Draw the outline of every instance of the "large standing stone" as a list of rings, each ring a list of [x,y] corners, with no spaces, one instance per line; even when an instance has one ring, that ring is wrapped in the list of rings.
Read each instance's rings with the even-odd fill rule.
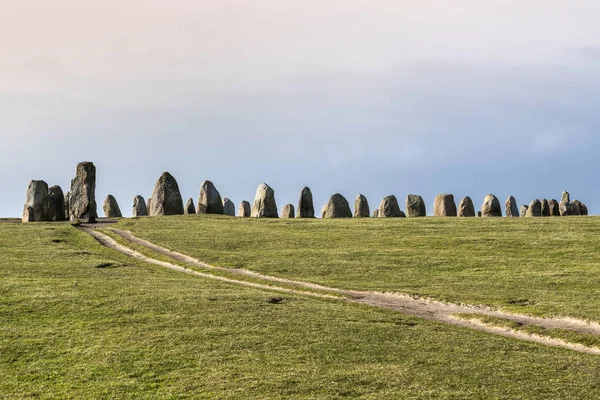
[[[233,201],[232,201],[228,198],[224,198],[223,201],[223,214],[226,215],[231,216],[235,216],[235,205]]]
[[[424,202],[421,196],[413,194],[409,194],[406,199],[406,213],[408,217],[426,217],[426,207]]]
[[[220,194],[216,188],[211,181],[206,180],[202,182],[200,190],[198,202],[197,214],[224,214],[224,205]]]
[[[64,211],[65,219],[63,220],[69,220],[70,218],[69,201],[70,203],[70,192],[66,192],[65,196],[64,197]]]
[[[520,211],[520,216],[522,217],[526,217],[528,212],[529,206],[525,205],[522,205]]]
[[[378,218],[379,216],[379,209],[377,208],[378,209],[374,209],[372,213],[372,217],[374,218]]]
[[[553,199],[549,201],[549,212],[550,216],[556,217],[560,216],[560,207],[558,201],[554,199]]]
[[[293,205],[291,204],[286,204],[283,208],[281,218],[295,218],[295,210]]]
[[[315,218],[315,212],[313,202],[313,197],[310,188],[304,187],[301,192],[298,205],[298,211],[297,218]]]
[[[150,215],[150,211],[152,207],[152,199],[151,197],[147,199],[147,207],[148,215]]]
[[[435,197],[434,204],[434,208],[433,215],[439,217],[457,217],[457,210],[453,194],[440,194]]]
[[[481,209],[483,217],[502,217],[502,212],[500,203],[497,197],[492,194],[488,194],[484,199]]]
[[[257,218],[278,218],[278,211],[276,203],[275,198],[274,190],[266,184],[263,183],[258,186],[254,202],[252,209],[251,216]]]
[[[33,222],[48,221],[47,209],[48,205],[48,186],[46,182],[39,180],[32,180],[29,184],[26,193],[26,198],[23,211],[22,222],[26,223],[29,222]]]
[[[103,208],[104,212],[106,218],[122,218],[122,214],[116,199],[113,195],[109,194],[105,199],[103,204]]]
[[[580,215],[580,211],[576,204],[568,202],[561,202],[559,205],[559,209],[561,217],[562,216],[578,216]]]
[[[541,200],[541,211],[542,217],[548,217],[551,215],[550,212],[550,206],[548,200],[544,198],[544,199]]]
[[[562,194],[561,199],[561,203],[570,203],[570,196],[569,192],[563,191]]]
[[[506,217],[519,217],[519,211],[518,206],[516,200],[513,196],[509,196],[511,197],[508,197],[505,203],[506,211]]]
[[[238,216],[241,217],[250,217],[251,215],[251,206],[249,202],[247,201],[242,201],[240,204],[238,211]]]
[[[184,215],[184,207],[182,198],[178,184],[174,177],[169,172],[164,172],[158,180],[153,190],[151,206],[148,213],[152,216],[171,215]]]
[[[191,198],[189,198],[184,207],[184,214],[187,215],[191,215],[196,214],[196,208],[194,202],[195,201]]]
[[[70,213],[70,218],[73,222],[77,221],[85,223],[92,223],[96,222],[97,216],[97,207],[95,195],[96,183],[96,169],[93,163],[89,162],[81,162],[76,169],[76,176],[71,182],[71,186],[69,203]]]
[[[465,196],[461,201],[459,205],[458,212],[458,217],[476,217],[475,208],[474,210],[474,205],[471,198],[469,196]]]
[[[62,190],[60,186],[53,186],[48,189],[47,202],[47,209],[46,213],[49,221],[65,221],[65,198]]]
[[[360,194],[355,199],[354,217],[370,217],[370,210],[367,198],[364,195]]]
[[[580,200],[576,200],[571,204],[573,204],[577,207],[579,214],[583,216],[587,216],[588,214],[588,210],[587,206],[579,201]]]
[[[383,198],[380,204],[379,209],[379,218],[398,218],[402,217],[403,213],[400,209],[397,199],[394,195],[390,195]]]
[[[352,212],[350,208],[349,204],[345,197],[338,193],[336,193],[330,197],[329,201],[326,206],[324,218],[352,218]]]
[[[137,217],[146,216],[148,215],[148,211],[146,203],[144,199],[141,195],[137,195],[134,199],[133,204],[133,211],[132,213],[133,217]]]
[[[541,217],[542,215],[542,204],[540,200],[538,199],[534,199],[530,204],[528,208],[526,216],[529,217]]]

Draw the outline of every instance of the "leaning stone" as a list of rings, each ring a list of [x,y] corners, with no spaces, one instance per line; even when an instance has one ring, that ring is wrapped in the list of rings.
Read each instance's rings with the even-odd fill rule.
[[[238,209],[238,216],[241,217],[250,217],[251,215],[251,206],[249,202],[247,201],[242,201]]]
[[[434,208],[433,215],[439,217],[457,217],[457,211],[456,206],[453,194],[440,194],[435,197],[434,204]]]
[[[315,212],[313,202],[313,197],[310,188],[304,187],[301,192],[298,205],[298,213],[297,218],[315,218]]]
[[[70,219],[69,201],[70,197],[70,192],[66,192],[65,196],[64,197],[64,220],[67,221]]]
[[[364,195],[360,194],[355,199],[354,217],[370,217],[370,210],[367,198]]]
[[[519,217],[519,211],[516,200],[513,196],[511,196],[506,200],[505,204],[506,210],[506,217]]]
[[[148,211],[147,206],[144,199],[141,195],[137,195],[134,199],[133,206],[133,214],[132,212],[133,217],[137,217],[146,216],[148,215]]]
[[[421,196],[413,194],[409,194],[406,199],[406,212],[408,217],[426,217],[426,207],[424,202]]]
[[[352,218],[352,212],[350,208],[349,204],[345,197],[338,193],[336,193],[330,197],[328,204],[327,202],[324,218]]]
[[[48,186],[46,182],[39,180],[32,180],[29,184],[26,193],[26,198],[23,211],[22,222],[26,223],[29,222],[33,222],[48,221],[47,209],[48,205]]]
[[[259,218],[278,218],[278,211],[276,203],[275,198],[274,190],[266,184],[264,182],[258,186],[251,214],[252,217]]]
[[[476,215],[474,207],[472,200],[469,196],[465,196],[461,201],[459,205],[458,212],[458,217],[475,217]]]
[[[522,217],[526,217],[528,212],[529,206],[525,205],[522,205],[520,211],[520,216]]]
[[[295,210],[293,205],[291,204],[287,204],[283,207],[282,211],[281,218],[295,218]]]
[[[541,217],[542,215],[542,204],[540,200],[538,199],[534,199],[530,204],[528,208],[526,216],[529,217]]]
[[[65,198],[62,190],[60,186],[53,186],[48,189],[47,202],[47,207],[46,214],[49,221],[65,221]]]
[[[158,180],[153,190],[151,206],[148,213],[152,216],[171,215],[183,215],[184,211],[183,202],[177,181],[175,179],[169,172],[164,172]]]
[[[195,201],[191,198],[189,198],[184,207],[184,214],[187,215],[191,215],[196,214],[196,208],[194,202]]]
[[[224,198],[223,201],[223,214],[226,215],[231,216],[235,216],[235,204],[228,198]]]
[[[224,207],[222,199],[220,194],[214,185],[211,181],[206,180],[202,182],[200,190],[198,201],[198,205],[197,214],[224,214]]]
[[[70,218],[72,222],[77,221],[85,223],[92,223],[96,222],[97,216],[97,207],[95,195],[96,185],[96,169],[93,163],[89,162],[81,162],[76,169],[76,176],[71,182],[70,198],[69,200]]]
[[[372,213],[372,217],[374,218],[378,218],[379,216],[379,209],[374,209]]]
[[[390,195],[383,198],[380,204],[379,209],[379,218],[398,218],[402,217],[402,212],[400,209],[397,199],[394,195]]]
[[[492,194],[488,194],[485,198],[481,208],[482,216],[485,217],[502,217],[502,212],[500,203],[497,197]]]
[[[105,199],[103,204],[103,208],[104,212],[106,218],[122,218],[122,214],[117,201],[114,196],[109,194]]]
[[[563,191],[561,198],[561,203],[571,203],[570,196],[569,192]]]

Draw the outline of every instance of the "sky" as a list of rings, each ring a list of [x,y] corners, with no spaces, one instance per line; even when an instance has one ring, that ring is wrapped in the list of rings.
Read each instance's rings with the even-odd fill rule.
[[[93,161],[97,168],[97,200],[101,216],[103,199],[110,193],[116,197],[125,216],[131,215],[134,195],[150,196],[157,178],[166,170],[177,178],[185,202],[190,196],[196,201],[202,180],[212,180],[223,196],[236,202],[253,200],[257,186],[264,181],[274,189],[280,210],[286,203],[296,204],[302,187],[312,187],[317,213],[330,195],[340,192],[352,203],[358,192],[366,195],[373,210],[385,195],[395,194],[402,204],[409,193],[423,195],[430,215],[436,193],[454,193],[457,202],[468,194],[478,208],[487,193],[493,193],[503,202],[511,194],[523,205],[536,198],[559,198],[564,189],[588,205],[592,214],[600,214],[600,185],[596,185],[600,137],[600,3],[596,0],[452,0],[444,1],[406,0],[140,0],[91,2],[86,0],[0,0],[0,217],[20,217],[29,180],[40,179],[68,190],[78,162]]]

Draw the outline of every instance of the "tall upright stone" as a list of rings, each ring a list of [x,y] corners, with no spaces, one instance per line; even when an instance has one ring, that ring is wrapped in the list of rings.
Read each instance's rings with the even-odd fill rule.
[[[278,218],[278,211],[276,203],[275,198],[274,190],[264,182],[258,186],[253,206],[252,208],[251,217],[258,218]]]
[[[152,196],[151,207],[148,213],[152,216],[184,215],[184,208],[183,201],[178,184],[174,177],[169,172],[164,172],[158,180],[155,185]]]
[[[137,195],[134,199],[133,204],[133,211],[132,213],[133,217],[137,217],[148,216],[148,211],[146,203],[144,199],[141,195]]]
[[[97,217],[97,207],[95,195],[96,185],[96,168],[92,162],[82,162],[77,165],[75,178],[71,182],[71,186],[69,203],[70,213],[70,218],[73,222],[77,221],[85,223],[92,223],[96,222]]]
[[[349,204],[345,197],[338,193],[336,193],[330,197],[329,201],[324,208],[325,209],[324,218],[352,218],[352,212],[350,208]]]
[[[238,216],[241,217],[250,217],[251,215],[251,206],[249,202],[247,201],[242,201],[240,204],[238,211]]]
[[[435,197],[434,204],[434,208],[433,215],[439,217],[457,217],[457,212],[456,203],[452,194],[440,194]]]
[[[518,206],[516,200],[513,196],[509,196],[511,197],[508,197],[505,203],[506,213],[506,217],[518,217],[520,216]]]
[[[475,209],[472,200],[469,196],[465,196],[461,201],[459,205],[458,212],[458,217],[476,217]]]
[[[150,215],[150,211],[152,207],[152,199],[150,196],[147,200],[147,209],[148,215]]]
[[[555,199],[553,199],[549,201],[549,210],[550,216],[557,217],[561,216],[560,215],[560,206],[557,200]]]
[[[379,216],[379,209],[377,208],[376,210],[375,208],[372,212],[372,217],[374,218],[378,218]]]
[[[327,204],[326,204],[322,207],[321,212],[321,217],[322,219],[326,218],[327,210]]]
[[[206,180],[202,182],[199,195],[197,213],[200,214],[224,214],[223,202],[220,194],[214,185],[211,181]]]
[[[47,183],[41,180],[32,180],[29,184],[26,193],[26,197],[23,211],[22,222],[26,223],[31,222],[35,222],[48,221],[47,209],[48,205],[48,187]]]
[[[488,194],[484,199],[481,209],[483,217],[502,217],[502,212],[500,203],[497,197],[492,194]]]
[[[550,209],[550,205],[548,200],[544,198],[544,199],[541,200],[541,211],[542,217],[547,217],[551,216]]]
[[[426,208],[425,203],[422,197],[418,195],[413,194],[409,194],[406,199],[406,213],[408,217],[426,217]]]
[[[189,198],[186,203],[184,207],[184,214],[187,215],[191,215],[196,214],[196,208],[194,202],[195,201],[191,198]]]
[[[229,216],[235,216],[235,205],[233,201],[232,201],[228,198],[224,198],[223,201],[223,214]]]
[[[117,201],[113,195],[109,194],[105,199],[103,204],[103,208],[104,212],[106,218],[122,218],[122,214],[119,206]]]
[[[569,192],[563,191],[562,194],[561,199],[561,203],[571,203],[570,196]]]
[[[293,205],[291,204],[287,204],[283,207],[282,211],[281,218],[286,218],[284,219],[291,218],[295,218],[295,210]]]
[[[528,205],[522,205],[520,211],[520,217],[526,217],[529,207]]]
[[[315,212],[313,202],[313,197],[310,188],[304,187],[301,192],[298,205],[297,214],[297,218],[315,218]]]
[[[70,211],[69,207],[70,197],[70,193],[71,192],[67,191],[64,197],[64,220],[67,221],[70,219]]]
[[[55,186],[48,188],[47,203],[47,208],[46,213],[49,221],[65,221],[65,197],[63,192],[60,186]]]
[[[405,215],[400,209],[397,199],[394,195],[390,195],[383,198],[380,204],[379,209],[379,218],[398,218],[405,217]]]
[[[538,199],[534,199],[530,204],[528,208],[526,216],[529,217],[541,217],[542,215],[542,204],[540,200]]]
[[[358,194],[355,200],[354,213],[354,217],[370,217],[370,209],[367,198],[364,195],[360,194]]]

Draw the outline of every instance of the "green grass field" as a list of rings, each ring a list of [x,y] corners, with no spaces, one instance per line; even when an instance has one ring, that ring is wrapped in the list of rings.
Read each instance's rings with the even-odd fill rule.
[[[372,398],[475,398],[486,399],[565,398],[592,399],[600,397],[600,357],[501,337],[427,321],[348,302],[285,295],[282,304],[270,304],[269,299],[282,294],[201,279],[142,263],[100,246],[94,239],[66,224],[0,224],[0,397],[8,399],[32,398]],[[534,221],[451,221],[428,219],[416,221],[265,221],[207,217],[172,217],[121,221],[118,226],[166,246],[186,252],[218,265],[241,266],[268,273],[355,288],[392,289],[456,300],[480,298],[489,303],[512,296],[537,302],[520,308],[531,312],[594,316],[598,287],[593,255],[596,218]],[[559,288],[550,284],[554,271],[561,271]],[[585,310],[576,309],[588,300]],[[546,236],[553,245],[542,242]]]

